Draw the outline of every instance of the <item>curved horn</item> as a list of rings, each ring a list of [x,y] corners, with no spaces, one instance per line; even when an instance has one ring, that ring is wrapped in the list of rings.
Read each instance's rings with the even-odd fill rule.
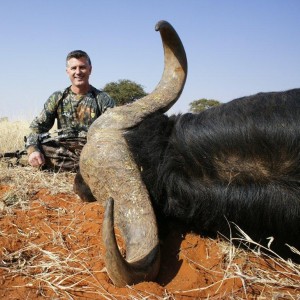
[[[92,135],[95,130],[102,128],[112,128],[124,129],[132,127],[139,123],[146,117],[158,111],[162,113],[166,112],[177,100],[181,94],[186,80],[187,72],[187,60],[184,48],[180,39],[177,33],[169,23],[165,21],[160,21],[155,25],[155,30],[160,32],[164,50],[164,71],[160,81],[153,92],[137,101],[123,106],[117,107],[105,113],[93,123],[89,131]]]
[[[157,244],[155,248],[151,250],[148,254],[139,260],[135,260],[132,262],[124,260],[119,250],[115,235],[114,226],[113,222],[114,218],[113,214],[114,200],[110,197],[107,202],[106,207],[103,225],[103,240],[106,247],[106,253],[105,262],[107,267],[107,271],[110,277],[116,286],[122,286],[134,284],[143,281],[149,281],[155,279],[156,276],[159,269],[160,260],[159,251],[159,245]],[[144,226],[147,227],[147,220],[144,220],[145,222]],[[142,244],[145,241],[141,240]],[[140,230],[137,227],[136,230]],[[142,248],[142,245],[138,246]]]
[[[107,271],[111,279],[116,286],[122,286],[155,279],[159,270],[159,241],[155,216],[148,192],[142,180],[139,168],[136,164],[123,135],[126,130],[142,121],[145,117],[158,111],[163,113],[177,100],[181,93],[186,79],[187,63],[184,49],[178,35],[170,24],[161,20],[156,26],[156,30],[160,30],[164,48],[165,66],[162,78],[154,91],[145,97],[131,104],[109,110],[98,118],[92,125],[89,130],[87,143],[84,147],[80,159],[80,170],[83,178],[90,188],[93,194],[98,201],[111,198],[116,199],[107,202],[103,228],[103,237],[106,249],[105,261]],[[114,219],[126,245],[126,260],[122,256],[118,248],[113,227]]]

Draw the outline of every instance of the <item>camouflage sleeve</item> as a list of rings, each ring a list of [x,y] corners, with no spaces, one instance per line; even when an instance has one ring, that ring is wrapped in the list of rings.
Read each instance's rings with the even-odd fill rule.
[[[106,93],[102,91],[101,90],[97,97],[98,105],[100,109],[100,114],[103,114],[106,110],[108,108],[113,108],[115,106],[115,102],[113,98],[112,98]]]
[[[42,111],[39,116],[35,117],[31,123],[29,127],[31,131],[27,138],[25,146],[27,150],[28,154],[30,154],[35,151],[39,151],[39,134],[45,133],[49,131],[52,127],[56,118],[57,104],[58,101],[62,95],[62,92],[54,92],[48,99],[45,103]]]

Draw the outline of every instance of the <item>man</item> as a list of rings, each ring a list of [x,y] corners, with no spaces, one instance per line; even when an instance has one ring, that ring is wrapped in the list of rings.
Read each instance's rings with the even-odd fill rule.
[[[66,70],[71,82],[71,86],[62,91],[54,92],[46,102],[40,115],[33,120],[30,126],[31,131],[26,140],[26,147],[28,155],[28,161],[31,166],[38,167],[44,166],[56,170],[63,170],[76,171],[78,167],[79,158],[82,148],[86,141],[86,135],[89,127],[107,108],[111,108],[115,105],[114,100],[105,93],[98,90],[89,84],[89,79],[92,69],[91,61],[87,53],[81,50],[77,50],[69,53],[66,59]],[[56,118],[57,120],[58,136],[57,140],[50,139],[47,142],[47,133],[54,124]]]

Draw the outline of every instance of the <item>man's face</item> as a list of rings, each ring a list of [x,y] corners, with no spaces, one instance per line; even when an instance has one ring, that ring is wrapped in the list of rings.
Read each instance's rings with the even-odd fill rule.
[[[72,58],[68,60],[67,67],[66,71],[71,81],[72,85],[80,88],[89,85],[89,77],[91,73],[92,68],[89,64],[88,60],[83,57],[78,59],[76,58]]]

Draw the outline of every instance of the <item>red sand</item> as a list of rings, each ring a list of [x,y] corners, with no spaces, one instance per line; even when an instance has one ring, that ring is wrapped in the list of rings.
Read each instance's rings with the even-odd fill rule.
[[[225,274],[229,259],[228,254],[222,253],[220,243],[216,240],[205,239],[193,234],[184,235],[179,226],[175,226],[167,234],[161,244],[162,258],[160,272],[156,282],[144,282],[131,287],[119,288],[114,287],[104,270],[103,256],[104,252],[101,236],[103,209],[98,203],[82,203],[75,194],[64,194],[52,195],[46,190],[40,190],[37,194],[33,195],[28,210],[15,209],[12,213],[0,214],[0,299],[144,299],[296,299],[299,295],[297,290],[293,288],[283,291],[279,289],[267,288],[261,284],[248,284],[246,279],[242,280],[238,275],[226,278]],[[235,258],[235,263],[243,268],[254,268],[258,265],[272,271],[274,266],[269,265],[263,260],[254,259],[250,257]],[[0,198],[9,187],[0,185]]]

